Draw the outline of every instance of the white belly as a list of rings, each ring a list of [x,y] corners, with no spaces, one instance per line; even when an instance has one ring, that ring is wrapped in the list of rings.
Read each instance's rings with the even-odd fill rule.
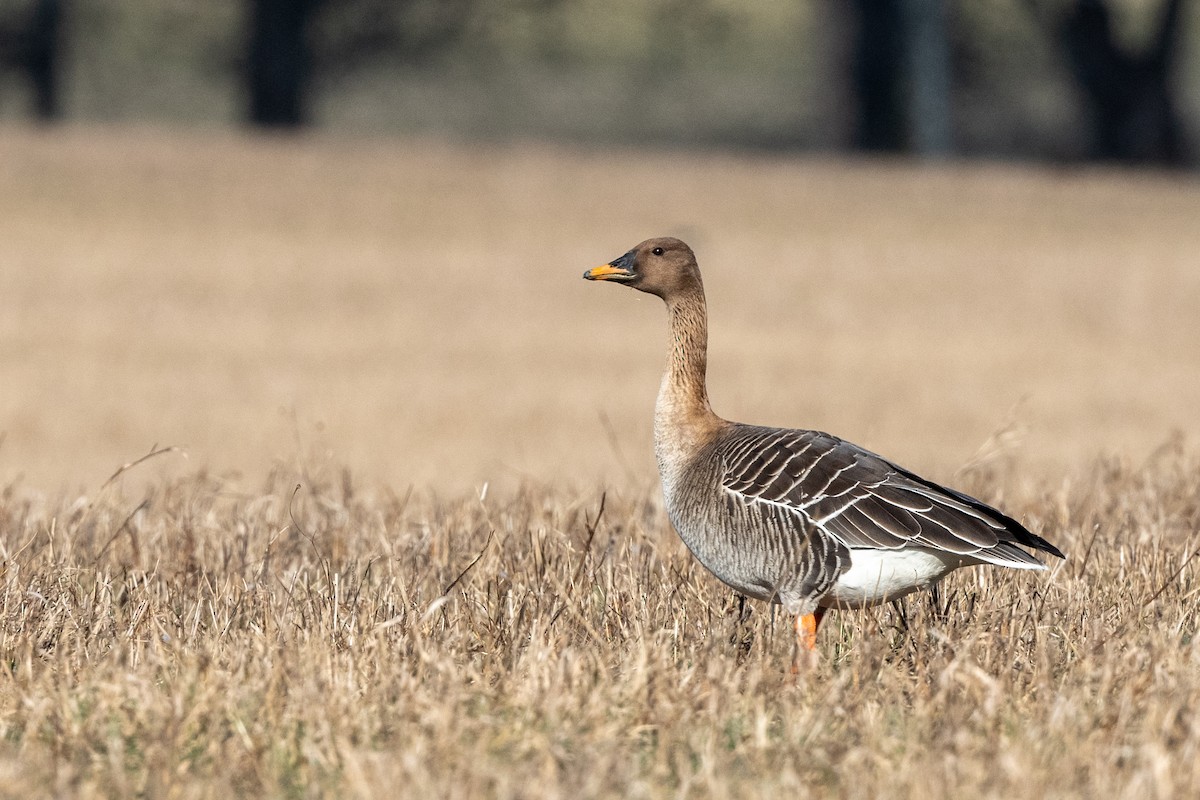
[[[833,588],[820,599],[820,605],[828,607],[861,607],[896,599],[932,583],[950,571],[968,562],[953,554],[913,548],[895,550],[851,549],[851,567],[840,576]]]

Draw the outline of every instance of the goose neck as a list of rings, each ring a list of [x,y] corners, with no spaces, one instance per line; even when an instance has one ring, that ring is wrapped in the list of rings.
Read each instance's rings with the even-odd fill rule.
[[[671,450],[693,451],[702,444],[706,436],[719,421],[710,406],[706,386],[707,348],[707,317],[703,291],[699,289],[667,300],[669,316],[669,349],[667,369],[662,382],[656,406],[655,425],[660,458],[664,444],[671,442]]]

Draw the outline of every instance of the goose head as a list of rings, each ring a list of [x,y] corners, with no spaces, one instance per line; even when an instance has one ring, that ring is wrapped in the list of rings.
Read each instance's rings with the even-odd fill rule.
[[[679,239],[668,237],[661,237],[647,240],[639,244],[618,259],[586,271],[583,276],[586,280],[618,282],[665,299],[671,296],[694,291],[701,287],[701,278],[694,253],[688,245]]]

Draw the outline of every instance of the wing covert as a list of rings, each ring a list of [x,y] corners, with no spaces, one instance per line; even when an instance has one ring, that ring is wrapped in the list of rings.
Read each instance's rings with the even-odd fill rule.
[[[784,509],[793,517],[798,535],[815,527],[848,548],[896,549],[917,546],[1011,566],[1041,566],[1037,559],[1012,544],[1020,544],[1060,555],[1056,549],[1002,513],[966,495],[925,480],[875,454],[831,435],[815,431],[747,427],[727,445],[722,485],[746,504],[764,503]]]

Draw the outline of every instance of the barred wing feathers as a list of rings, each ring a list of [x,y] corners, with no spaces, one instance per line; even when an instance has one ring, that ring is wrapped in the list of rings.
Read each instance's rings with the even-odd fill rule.
[[[967,559],[1015,568],[1046,569],[1042,563],[1016,545],[1021,545],[1062,557],[1061,551],[1001,512],[969,496],[921,478],[879,456],[829,434],[813,431],[738,426],[723,447],[724,489],[748,505],[764,503],[789,512],[802,530],[816,529],[850,549],[898,549],[915,546],[956,554]]]

